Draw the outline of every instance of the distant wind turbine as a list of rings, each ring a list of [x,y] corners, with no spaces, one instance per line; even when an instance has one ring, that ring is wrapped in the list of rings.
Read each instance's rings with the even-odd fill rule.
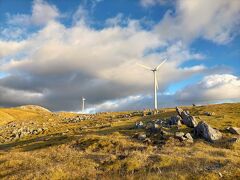
[[[84,112],[84,107],[85,109],[84,104],[85,106],[85,100],[86,100],[83,96],[82,98],[82,112]]]
[[[153,72],[154,74],[154,108],[156,109],[158,108],[157,95],[158,84],[157,77],[157,72],[160,67],[166,62],[166,58],[164,61],[159,64],[156,68],[151,68],[147,66],[137,63],[137,65],[141,66],[142,67]]]

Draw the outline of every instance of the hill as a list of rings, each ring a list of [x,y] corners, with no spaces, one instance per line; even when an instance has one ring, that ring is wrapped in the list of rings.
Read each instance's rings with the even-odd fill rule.
[[[43,107],[35,105],[24,105],[26,106],[21,106],[18,108],[26,110],[40,111],[45,112],[49,112],[51,111]]]
[[[101,113],[93,115],[84,115],[72,113],[54,113],[37,106],[29,106],[14,108],[0,108],[0,179],[86,179],[130,179],[236,179],[240,178],[240,149],[239,136],[228,129],[228,127],[240,127],[240,103],[234,104],[223,104],[200,106],[189,106],[181,107],[186,113],[187,117],[191,115],[198,122],[204,120],[207,124],[221,133],[221,139],[214,141],[208,141],[205,139],[194,135],[195,128],[188,127],[184,124],[169,124],[170,121],[178,116],[175,108],[162,109],[156,114],[141,111],[135,112]],[[192,135],[192,139],[187,138],[186,134]],[[185,135],[179,136],[181,133]]]

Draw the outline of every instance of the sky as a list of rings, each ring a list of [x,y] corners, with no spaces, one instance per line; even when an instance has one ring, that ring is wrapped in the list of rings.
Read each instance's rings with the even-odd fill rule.
[[[30,104],[41,105],[53,111],[69,111],[80,112],[82,96],[86,98],[85,106],[87,112],[138,110],[146,108],[153,108],[153,73],[137,66],[137,62],[154,68],[166,58],[166,63],[162,65],[157,73],[159,87],[158,92],[158,107],[173,107],[179,105],[240,102],[240,0],[234,0],[98,0],[0,0],[0,106],[9,107]]]

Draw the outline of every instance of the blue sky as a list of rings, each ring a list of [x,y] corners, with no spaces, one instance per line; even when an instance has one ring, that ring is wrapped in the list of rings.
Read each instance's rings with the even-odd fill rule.
[[[240,87],[239,83],[240,69],[240,39],[239,34],[240,16],[240,2],[236,0],[229,1],[223,0],[210,2],[197,0],[187,1],[174,0],[170,1],[158,0],[121,0],[117,1],[105,0],[84,0],[80,1],[46,0],[0,0],[0,93],[1,106],[15,106],[23,104],[39,104],[54,110],[61,110],[78,111],[80,107],[80,97],[86,96],[88,111],[121,110],[152,107],[152,74],[134,66],[137,62],[151,66],[155,66],[161,62],[164,56],[168,58],[167,62],[158,73],[159,91],[160,107],[173,106],[181,104],[220,102],[238,101],[240,97]],[[200,90],[198,96],[194,99],[193,93],[196,89]],[[229,89],[229,93],[225,93],[222,89]]]

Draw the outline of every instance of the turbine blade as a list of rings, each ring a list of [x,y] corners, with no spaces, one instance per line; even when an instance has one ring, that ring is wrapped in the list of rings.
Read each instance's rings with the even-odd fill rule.
[[[156,68],[157,71],[160,67],[161,66],[168,60],[166,58],[164,61],[159,64]]]
[[[138,63],[136,63],[137,65],[142,67],[148,70],[153,70],[149,67]]]

